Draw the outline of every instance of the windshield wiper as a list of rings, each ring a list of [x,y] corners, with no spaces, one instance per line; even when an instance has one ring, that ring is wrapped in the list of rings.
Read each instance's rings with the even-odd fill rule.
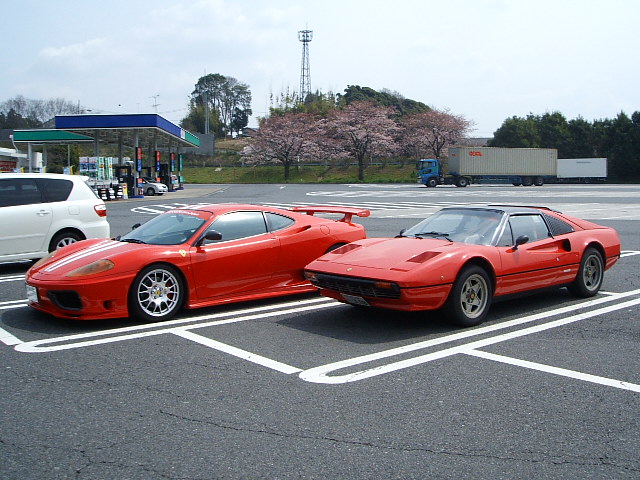
[[[123,239],[121,237],[120,241],[130,243],[141,244],[145,244],[148,243],[141,240],[133,238],[129,238]]]
[[[448,241],[452,242],[452,241],[449,237],[450,233],[447,233],[432,231],[428,232],[422,232],[414,234],[413,235],[414,237],[419,238],[423,238],[423,236],[441,237],[446,239]]]

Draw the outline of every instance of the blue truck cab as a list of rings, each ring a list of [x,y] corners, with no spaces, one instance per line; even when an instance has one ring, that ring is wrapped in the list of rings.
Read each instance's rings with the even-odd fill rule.
[[[416,167],[418,174],[418,183],[424,184],[428,187],[434,187],[443,182],[443,176],[441,170],[440,162],[436,159],[422,159],[417,162]]]

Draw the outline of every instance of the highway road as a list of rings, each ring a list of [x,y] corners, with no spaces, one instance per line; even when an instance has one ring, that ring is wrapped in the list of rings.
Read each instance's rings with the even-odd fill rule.
[[[606,275],[602,292],[591,300],[575,299],[562,289],[493,305],[485,324],[471,329],[452,328],[436,313],[404,313],[359,309],[312,294],[184,312],[168,322],[144,324],[127,319],[91,322],[74,322],[55,319],[27,308],[23,277],[29,263],[0,264],[0,352],[2,375],[0,386],[0,479],[300,479],[337,478],[356,479],[547,478],[636,479],[640,477],[640,233],[640,185],[553,185],[541,187],[481,186],[428,188],[417,185],[320,185],[187,185],[184,190],[160,196],[109,202],[108,215],[114,237],[172,207],[191,204],[236,202],[286,206],[310,204],[363,206],[371,209],[371,217],[360,220],[371,236],[392,236],[445,205],[484,203],[544,205],[618,229],[622,239],[623,257]]]

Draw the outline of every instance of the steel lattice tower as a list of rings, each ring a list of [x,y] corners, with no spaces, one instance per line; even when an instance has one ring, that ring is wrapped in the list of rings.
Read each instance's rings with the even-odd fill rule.
[[[298,40],[303,43],[302,57],[300,81],[300,97],[303,102],[311,92],[310,72],[309,49],[309,44],[313,37],[313,32],[310,30],[303,30],[298,32]]]

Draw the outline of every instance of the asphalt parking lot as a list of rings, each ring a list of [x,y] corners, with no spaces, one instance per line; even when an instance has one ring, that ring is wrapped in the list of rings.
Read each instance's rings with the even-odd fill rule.
[[[24,274],[29,264],[0,264],[0,352],[3,368],[0,478],[24,478],[378,478],[638,478],[640,379],[638,340],[640,332],[640,188],[636,186],[471,187],[467,189],[427,189],[414,186],[299,186],[206,186],[151,199],[108,204],[113,235],[176,204],[208,202],[248,202],[284,205],[321,203],[367,206],[373,215],[362,220],[371,236],[389,236],[445,204],[484,202],[544,204],[619,229],[624,256],[606,275],[602,293],[589,300],[577,300],[562,289],[493,305],[487,322],[477,328],[457,329],[442,321],[437,312],[411,314],[353,308],[313,294],[184,312],[166,323],[140,324],[128,319],[81,323],[53,319],[25,307]]]

